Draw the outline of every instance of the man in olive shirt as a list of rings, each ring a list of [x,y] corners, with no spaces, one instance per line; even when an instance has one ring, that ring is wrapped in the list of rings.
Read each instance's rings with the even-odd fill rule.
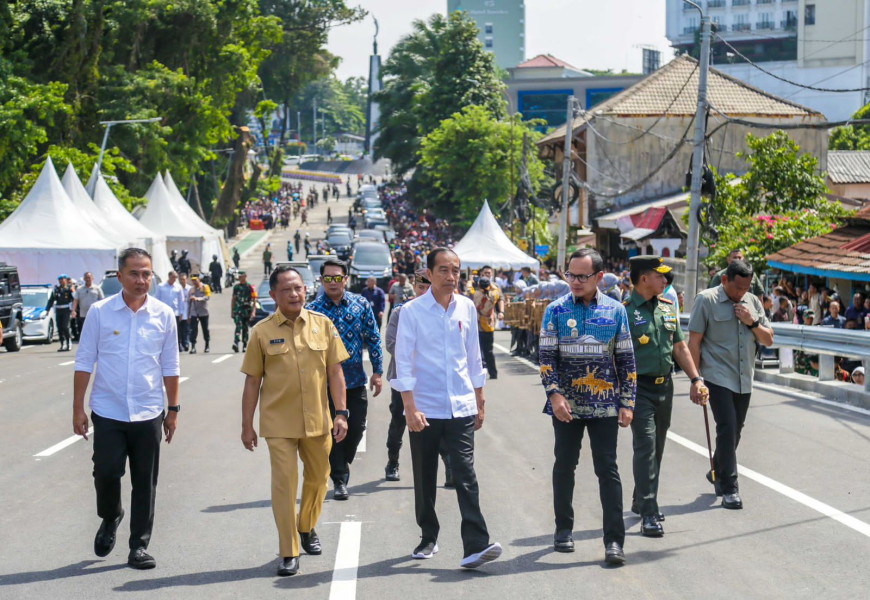
[[[723,495],[722,507],[733,509],[742,509],[742,500],[738,494],[736,450],[749,406],[757,344],[772,346],[774,334],[760,300],[750,292],[753,276],[752,266],[740,259],[729,264],[719,286],[702,291],[696,298],[689,322],[689,347],[694,363],[699,366],[709,392],[709,400],[716,424],[716,448],[714,456],[715,483],[711,472],[707,477],[714,485],[718,496]]]
[[[692,359],[677,317],[678,311],[671,301],[661,296],[667,284],[666,274],[672,270],[659,256],[640,256],[630,259],[630,275],[634,288],[625,303],[637,368],[637,393],[633,419],[631,423],[633,439],[633,471],[635,484],[631,511],[641,515],[641,535],[660,538],[664,533],[661,522],[665,518],[659,511],[657,496],[662,457],[673,406],[673,383],[671,375],[675,359],[691,381],[690,399],[698,404],[703,402],[703,382]]]
[[[725,274],[728,265],[735,261],[745,261],[743,252],[739,249],[735,249],[730,251],[727,257],[727,263],[726,267],[717,272],[711,279],[707,288],[713,288],[720,285],[722,278]],[[763,295],[764,291],[757,274],[753,273],[750,289],[750,292],[754,295],[759,297]]]
[[[266,439],[270,451],[273,512],[279,535],[280,558],[278,576],[294,575],[298,570],[299,544],[308,554],[321,555],[321,544],[314,528],[320,516],[330,473],[329,456],[332,445],[330,430],[337,443],[343,440],[347,432],[345,385],[341,363],[349,357],[333,323],[326,316],[303,309],[307,291],[300,274],[293,268],[282,265],[273,270],[270,279],[270,295],[276,302],[277,312],[253,327],[241,370],[246,376],[242,404],[242,443],[251,452],[257,445],[257,433],[253,425],[254,413],[260,396],[260,435]],[[298,479],[297,454],[304,464],[302,495],[297,521],[296,498]],[[327,382],[336,410],[335,422],[331,422],[327,394]]]

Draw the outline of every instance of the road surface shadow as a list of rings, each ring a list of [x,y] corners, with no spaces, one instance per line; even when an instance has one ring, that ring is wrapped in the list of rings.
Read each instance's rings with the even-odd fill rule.
[[[0,575],[0,586],[28,584],[84,576],[89,576],[127,568],[126,563],[118,564],[107,564],[101,560],[85,560],[55,569]],[[94,568],[87,568],[96,564],[102,565]]]
[[[717,498],[713,492],[699,494],[695,500],[687,504],[673,504],[659,507],[660,511],[665,515],[666,519],[669,517],[702,512],[719,508],[719,504]],[[632,513],[633,516],[638,517]]]
[[[531,537],[514,539],[510,544],[511,546],[528,547],[538,547],[545,546],[552,550],[553,542],[553,534],[550,533]],[[572,532],[572,536],[575,542],[599,539],[603,537],[603,533],[601,529],[588,530],[577,532]]]
[[[278,578],[275,574],[277,566],[277,559],[271,560],[263,565],[249,568],[220,570],[185,574],[165,577],[129,581],[112,589],[122,592],[136,592],[149,591],[167,588],[200,586],[225,583],[233,583],[244,580],[270,578],[276,578],[275,586],[296,588],[315,587],[330,582],[332,577],[332,571],[305,573],[306,557],[301,557],[300,562],[300,572],[295,576],[288,578]]]
[[[202,510],[201,512],[208,513],[219,513],[230,512],[240,510],[262,508],[271,508],[271,500],[260,500],[251,502],[232,504],[211,506]]]
[[[367,495],[379,492],[389,492],[395,490],[414,490],[413,485],[401,485],[401,482],[388,482],[382,479],[379,479],[356,485],[352,485],[348,486],[348,490],[351,496],[360,495]],[[327,497],[331,499],[331,491]]]

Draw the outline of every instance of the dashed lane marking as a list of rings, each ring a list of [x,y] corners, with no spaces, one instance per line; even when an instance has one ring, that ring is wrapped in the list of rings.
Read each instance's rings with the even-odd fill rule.
[[[362,438],[361,439],[357,447],[357,453],[361,453],[366,451],[367,430],[363,430]]]
[[[84,438],[79,435],[74,435],[34,455],[37,459],[50,456]],[[88,431],[89,436],[93,433],[93,427],[90,427]]]
[[[341,522],[338,544],[329,597],[330,600],[354,600],[356,596],[357,577],[361,537],[361,521]]]
[[[75,364],[75,361],[73,360],[69,361],[67,361],[65,362],[59,363],[59,366],[66,366]]]
[[[211,361],[213,364],[217,364],[229,359],[234,355],[232,354],[225,354]]]

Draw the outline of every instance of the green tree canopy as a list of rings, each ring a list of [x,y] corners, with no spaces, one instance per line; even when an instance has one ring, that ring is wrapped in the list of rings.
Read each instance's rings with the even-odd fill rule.
[[[834,150],[870,150],[870,125],[846,125],[834,129],[829,140],[829,149]],[[870,103],[855,112],[852,119],[870,119]]]

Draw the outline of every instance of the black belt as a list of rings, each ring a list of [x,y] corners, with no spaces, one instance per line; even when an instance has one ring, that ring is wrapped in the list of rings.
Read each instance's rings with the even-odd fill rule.
[[[663,376],[643,375],[638,374],[637,377],[638,382],[642,382],[655,385],[661,385],[667,383],[671,378],[671,374],[669,373]]]

